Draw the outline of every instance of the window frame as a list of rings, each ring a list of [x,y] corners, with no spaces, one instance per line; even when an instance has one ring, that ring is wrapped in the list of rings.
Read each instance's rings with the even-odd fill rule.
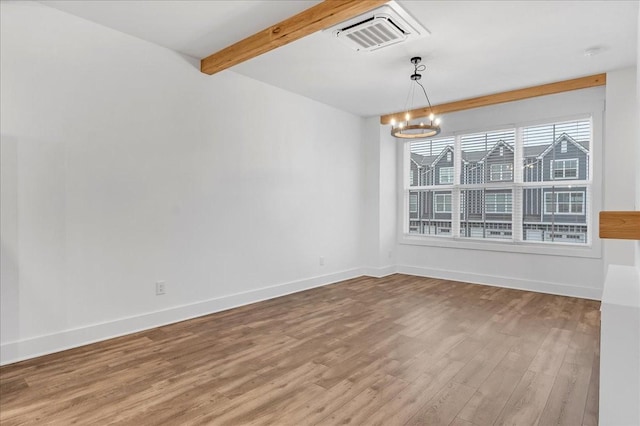
[[[549,173],[550,177],[550,181],[557,180],[566,180],[573,179],[577,180],[579,177],[579,159],[577,158],[555,159],[551,158],[550,161],[550,169]],[[568,170],[573,170],[573,168],[567,169],[566,163],[570,161],[575,161],[575,176],[571,176],[567,177],[565,172]],[[556,163],[560,163],[558,162],[562,162],[563,168],[562,166],[563,176],[561,177],[556,177],[555,174],[558,169],[556,167]]]
[[[444,167],[439,167],[438,178],[439,185],[452,184],[454,183],[454,177],[455,175],[453,166],[448,166]],[[447,172],[446,176],[451,179],[447,179],[447,181],[443,182],[442,177],[443,177],[443,173],[442,172],[446,170]]]
[[[513,193],[505,192],[494,192],[486,193],[485,191],[484,198],[484,210],[486,214],[513,214]],[[502,196],[506,196],[504,202],[498,202],[498,196]],[[494,196],[496,202],[489,203],[488,198],[490,196]],[[497,206],[505,205],[505,211],[498,211]],[[488,206],[491,205],[496,207],[495,211],[489,211]],[[507,203],[507,195],[509,199]],[[507,211],[506,206],[508,206],[508,210]]]
[[[417,194],[409,194],[409,213],[418,213],[419,201],[419,195]],[[412,210],[412,200],[415,199],[415,208],[416,209]]]
[[[512,163],[507,162],[503,163],[496,163],[490,165],[489,176],[489,182],[509,182],[513,180],[513,167]],[[494,166],[499,166],[501,167],[499,171],[494,171]],[[499,174],[501,179],[494,179],[494,174]],[[507,178],[504,177],[505,172],[509,174],[509,177]],[[504,167],[501,166],[506,166],[506,171]]]
[[[586,213],[586,191],[554,191],[550,192],[548,191],[544,193],[543,211],[545,215],[563,215],[584,216]],[[558,208],[560,201],[558,201],[558,194],[569,194],[569,198],[568,205],[570,211],[574,203],[572,203],[571,194],[582,194],[582,199],[580,204],[581,212],[575,212],[571,211],[567,212],[560,212]],[[547,207],[550,203],[547,202],[547,196],[551,196],[556,199],[551,202],[554,207],[554,211],[550,212]],[[562,202],[562,204],[567,204],[566,202]]]
[[[453,198],[452,197],[453,193],[433,192],[433,210],[434,214],[448,214],[452,213]],[[446,201],[442,202],[438,202],[436,199],[440,197],[450,198],[448,204]],[[438,210],[436,207],[440,205],[449,206],[449,210]]]

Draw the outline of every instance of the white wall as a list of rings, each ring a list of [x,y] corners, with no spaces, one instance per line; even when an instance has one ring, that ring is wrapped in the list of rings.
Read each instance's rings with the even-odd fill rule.
[[[365,175],[365,179],[368,184],[364,189],[364,213],[362,219],[361,236],[363,243],[363,261],[365,266],[372,275],[379,275],[383,266],[379,261],[380,239],[380,212],[379,208],[380,202],[380,175],[381,171],[380,162],[380,141],[379,134],[380,128],[378,119],[375,117],[365,119],[364,127],[364,138],[367,148],[364,152]]]
[[[635,146],[636,148],[636,199],[635,210],[640,211],[640,117],[637,120],[637,130]],[[638,116],[640,116],[640,9],[638,15],[637,49],[636,74],[636,105]],[[638,274],[636,275],[640,277],[640,239],[636,243],[636,259],[635,264]],[[640,315],[637,315],[638,320],[636,323],[636,337],[640,343]],[[636,406],[638,417],[640,419],[640,401],[636,401]],[[637,376],[637,385],[636,389],[640,389],[640,375]],[[640,359],[636,361],[640,364]],[[638,368],[640,371],[640,366]]]
[[[597,214],[602,206],[610,209],[615,205],[621,208],[633,203],[634,185],[634,163],[628,154],[634,150],[634,135],[637,117],[630,117],[626,109],[629,105],[629,93],[635,93],[635,67],[607,74],[607,88],[595,88],[471,110],[445,115],[442,127],[448,131],[482,130],[484,123],[502,124],[530,120],[550,119],[585,112],[595,112],[593,129],[600,129],[600,133],[594,136],[594,153],[602,152],[602,161],[594,163],[594,187],[603,186],[606,200],[604,206],[596,191],[593,199],[595,216],[591,222],[595,241],[590,257],[565,256],[555,253],[537,254],[416,245],[400,242],[397,247],[398,271],[407,273],[560,294],[597,299],[601,297],[605,271],[609,262],[633,261],[633,245],[629,243],[611,249],[609,257],[605,263],[599,250],[600,242],[597,238]],[[403,161],[399,158],[395,165],[400,169]],[[616,131],[609,129],[612,121],[617,127]],[[606,98],[606,112],[602,112]],[[399,146],[398,153],[403,151]]]
[[[379,117],[373,117],[365,120],[366,168],[366,197],[363,233],[365,271],[368,275],[380,277],[395,272],[396,218],[396,197],[397,189],[395,172],[396,154],[395,143],[387,141],[386,134],[387,129],[379,125]]]
[[[640,242],[607,240],[605,246],[605,259],[609,261],[602,301],[601,334],[599,425],[640,425]],[[611,177],[616,177],[625,190],[621,192],[610,186],[606,199],[609,210],[640,210],[640,66],[634,72],[624,70],[608,76],[608,87],[607,100],[612,96],[620,101],[609,108],[608,133],[614,145],[607,162],[610,168]],[[640,24],[638,29],[638,59],[640,64]],[[635,269],[632,252],[635,246]],[[626,139],[629,143],[619,143]],[[640,23],[640,11],[637,19]],[[635,183],[635,198],[633,188]]]
[[[635,147],[636,147],[636,165],[635,169],[636,171],[636,196],[635,198],[636,202],[634,210],[640,211],[640,118],[637,121],[637,131]],[[640,115],[640,10],[639,8],[638,19],[638,23],[637,44],[636,77],[636,106],[638,115]],[[640,241],[636,241],[636,259],[635,264],[640,272]],[[639,331],[640,329],[640,323],[639,325]]]
[[[32,2],[1,2],[2,223],[1,363],[7,362],[358,275],[363,261],[360,222],[364,212],[363,119],[228,71],[211,76],[200,74],[196,60]],[[166,280],[167,295],[154,296],[156,280]]]
[[[604,163],[605,176],[603,189],[603,210],[614,211],[628,211],[635,210],[636,176],[635,152],[638,144],[638,116],[636,90],[636,67],[614,71],[607,73],[606,100],[606,121]],[[610,240],[604,240],[603,249],[605,269],[611,264],[622,265],[634,265],[635,260],[634,253],[635,242],[630,240]]]

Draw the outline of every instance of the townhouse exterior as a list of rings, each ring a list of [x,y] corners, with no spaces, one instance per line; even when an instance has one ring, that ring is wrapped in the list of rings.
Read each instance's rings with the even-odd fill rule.
[[[589,142],[578,141],[563,132],[551,143],[524,146],[522,153],[522,190],[516,190],[513,185],[514,179],[515,155],[513,146],[501,139],[489,149],[461,150],[461,158],[459,195],[460,207],[460,237],[500,239],[513,239],[513,203],[523,206],[518,216],[522,221],[522,240],[579,243],[587,243],[587,187],[575,182],[589,180]],[[409,233],[440,235],[452,235],[452,201],[454,193],[450,186],[441,190],[437,187],[454,184],[454,167],[455,155],[453,146],[449,145],[436,155],[427,156],[411,152],[410,165],[410,187],[426,186],[430,189],[409,190]],[[575,185],[566,185],[570,180]]]

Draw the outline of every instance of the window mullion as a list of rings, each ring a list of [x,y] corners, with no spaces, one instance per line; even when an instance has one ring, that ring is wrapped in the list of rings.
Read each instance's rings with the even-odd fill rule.
[[[513,178],[514,182],[512,200],[512,237],[514,242],[521,242],[523,235],[523,218],[524,214],[523,209],[524,202],[523,197],[523,190],[522,186],[524,169],[524,158],[523,153],[524,149],[523,138],[523,127],[516,127],[515,144],[515,150],[513,172]]]
[[[453,174],[454,172],[453,180],[454,188],[452,191],[452,236],[456,238],[460,237],[460,191],[459,187],[461,183],[462,162],[461,135],[456,135],[454,142],[454,165]]]

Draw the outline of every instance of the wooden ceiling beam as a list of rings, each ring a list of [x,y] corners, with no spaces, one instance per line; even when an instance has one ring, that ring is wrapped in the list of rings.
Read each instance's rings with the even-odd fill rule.
[[[625,239],[640,240],[640,211],[601,211],[599,214],[599,237],[605,239]]]
[[[412,118],[426,117],[433,111],[434,114],[441,114],[454,112],[469,109],[525,99],[575,90],[605,85],[606,83],[606,73],[552,83],[504,92],[437,105],[434,105],[431,110],[427,107],[414,109],[408,112]],[[392,119],[398,122],[404,121],[405,111],[380,116],[380,123],[384,125],[389,124]]]
[[[299,39],[315,32],[325,29],[369,11],[388,2],[390,0],[326,0],[318,4],[219,51],[201,60],[201,72],[211,75],[228,68]]]

